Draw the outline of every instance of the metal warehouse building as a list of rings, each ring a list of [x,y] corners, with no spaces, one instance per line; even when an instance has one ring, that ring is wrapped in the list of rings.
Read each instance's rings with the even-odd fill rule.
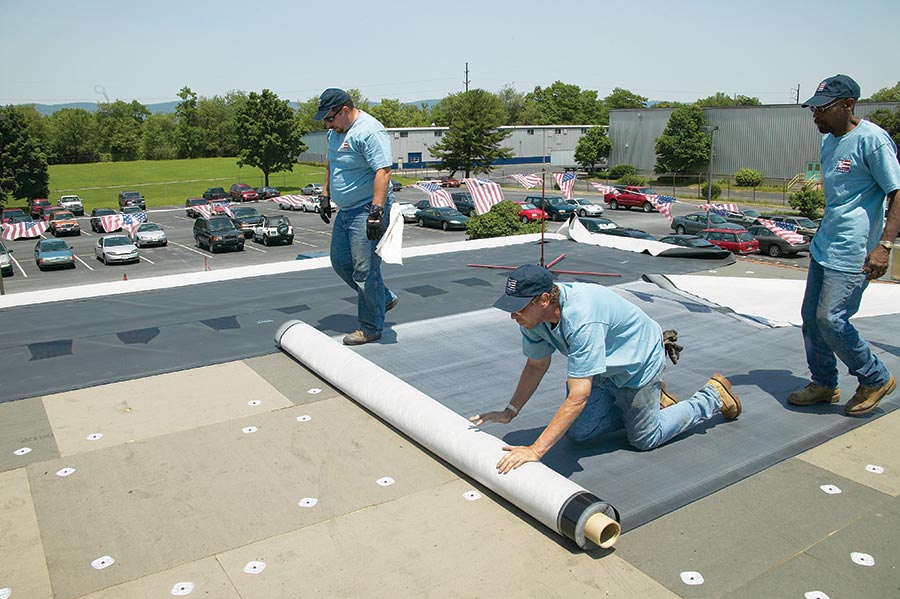
[[[738,107],[704,108],[706,125],[719,128],[714,132],[712,169],[714,178],[731,175],[743,167],[756,169],[767,178],[790,179],[801,173],[805,173],[809,162],[818,163],[822,136],[814,125],[809,109],[793,104]],[[612,143],[609,165],[630,164],[643,173],[652,173],[656,164],[655,141],[666,127],[673,108],[654,109],[627,109],[611,111],[609,133]],[[861,118],[879,109],[896,110],[900,103],[859,103],[854,112]]]

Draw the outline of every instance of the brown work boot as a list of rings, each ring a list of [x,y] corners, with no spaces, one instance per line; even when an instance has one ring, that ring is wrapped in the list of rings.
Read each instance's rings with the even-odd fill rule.
[[[381,338],[381,333],[367,333],[362,330],[357,330],[352,333],[347,335],[343,339],[343,344],[350,346],[363,344],[375,341]]]
[[[729,420],[735,419],[741,414],[742,408],[739,398],[732,392],[731,385],[727,378],[718,373],[714,373],[708,382],[707,385],[713,388],[719,395],[722,415]]]
[[[660,405],[660,409],[663,409],[669,407],[678,403],[678,398],[672,395],[667,392],[665,382],[661,382]]]
[[[876,408],[881,399],[895,390],[896,386],[896,380],[892,375],[884,385],[877,387],[866,387],[859,385],[852,399],[845,405],[845,414],[852,416],[858,416],[866,414]]]
[[[829,388],[821,386],[811,382],[803,388],[789,394],[787,398],[788,403],[798,406],[807,406],[822,402],[837,403],[840,398],[840,390],[837,388]]]

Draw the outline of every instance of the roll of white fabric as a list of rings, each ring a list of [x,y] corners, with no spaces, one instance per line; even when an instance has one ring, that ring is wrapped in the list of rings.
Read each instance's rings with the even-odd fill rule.
[[[548,527],[572,539],[584,549],[590,542],[602,547],[613,546],[620,532],[616,510],[578,485],[538,462],[529,463],[505,475],[498,474],[496,466],[506,443],[471,424],[468,420],[302,321],[292,320],[283,324],[274,335],[276,344],[333,386],[445,460],[520,508]]]

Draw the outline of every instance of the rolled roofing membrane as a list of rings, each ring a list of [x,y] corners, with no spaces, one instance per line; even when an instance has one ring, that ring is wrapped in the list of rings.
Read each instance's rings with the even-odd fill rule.
[[[276,344],[330,384],[437,455],[520,508],[549,528],[572,540],[584,550],[596,545],[605,549],[615,544],[620,534],[619,515],[616,509],[580,486],[539,462],[528,463],[505,475],[498,474],[496,467],[506,443],[471,424],[467,419],[312,327],[298,319],[284,322],[275,335]]]

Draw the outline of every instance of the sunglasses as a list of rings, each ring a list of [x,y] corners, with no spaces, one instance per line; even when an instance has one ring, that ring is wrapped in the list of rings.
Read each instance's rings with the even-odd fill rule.
[[[810,111],[814,113],[821,113],[827,110],[833,106],[844,100],[843,98],[839,98],[825,105],[816,107],[813,106],[809,106]]]
[[[340,106],[337,111],[330,116],[323,118],[324,122],[329,123],[333,123],[336,117],[340,114],[344,107],[344,105]]]

